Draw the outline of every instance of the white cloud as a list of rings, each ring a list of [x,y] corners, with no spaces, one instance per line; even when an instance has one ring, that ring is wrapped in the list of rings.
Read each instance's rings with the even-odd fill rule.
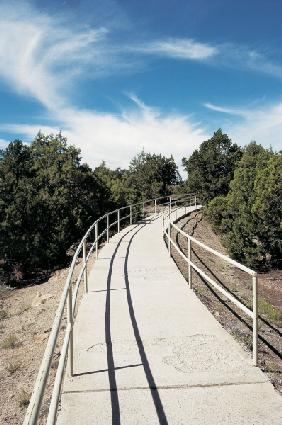
[[[271,105],[251,107],[247,108],[246,106],[240,108],[238,107],[224,107],[215,105],[210,103],[206,103],[205,106],[217,112],[227,114],[240,116],[240,120],[235,123],[227,123],[225,129],[230,135],[234,141],[243,146],[253,140],[254,140],[266,147],[272,146],[274,149],[278,150],[282,149],[282,102],[278,102]]]
[[[108,30],[104,27],[90,28],[79,30],[72,28],[63,18],[56,16],[51,17],[46,14],[40,12],[29,4],[24,2],[14,2],[10,5],[5,2],[0,3],[0,79],[6,82],[12,90],[24,95],[33,97],[52,111],[56,107],[68,104],[66,96],[76,77],[82,73],[84,75],[91,71],[92,78],[107,70],[110,63],[114,69],[119,66],[115,60],[115,53],[111,51],[111,55],[102,54]]]
[[[207,102],[202,105],[206,107],[206,108],[216,112],[220,112],[232,115],[236,115],[244,117],[245,116],[245,112],[241,109],[237,108],[231,108],[219,106],[209,102]]]
[[[250,71],[255,73],[266,74],[278,78],[282,78],[282,66],[269,58],[269,56],[258,51],[253,49],[252,47],[239,45],[230,43],[223,43],[217,45],[218,53],[220,53],[216,56],[215,60],[211,60],[209,63],[221,68],[228,68],[243,71]]]
[[[134,111],[124,111],[119,117],[108,113],[100,114],[90,111],[80,111],[69,108],[57,113],[60,127],[40,126],[41,131],[46,133],[62,131],[64,135],[68,137],[69,142],[81,148],[83,157],[90,165],[97,166],[103,159],[112,167],[127,167],[130,159],[143,148],[149,152],[167,155],[173,154],[179,165],[183,156],[191,154],[208,135],[200,125],[181,115],[162,115],[158,110],[149,108],[137,98],[144,108],[137,107]],[[23,134],[31,140],[39,130],[38,126],[21,124],[17,125],[1,126],[4,130],[19,134]]]
[[[2,147],[2,149],[6,147],[9,142],[7,141],[9,140],[1,139],[0,137],[0,150]]]
[[[135,49],[138,52],[163,56],[179,59],[190,60],[202,60],[207,59],[213,57],[217,55],[218,51],[217,47],[204,43],[197,42],[191,39],[169,39],[165,40],[157,41],[145,43],[144,45],[136,46]]]

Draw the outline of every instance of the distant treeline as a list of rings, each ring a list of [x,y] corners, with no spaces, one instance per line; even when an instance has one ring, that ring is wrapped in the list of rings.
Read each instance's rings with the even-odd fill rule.
[[[282,246],[282,153],[267,149],[254,142],[242,148],[231,142],[227,135],[218,130],[211,139],[203,142],[197,150],[193,152],[189,159],[183,159],[183,164],[188,174],[188,190],[195,191],[200,195],[202,202],[205,206],[204,213],[214,228],[222,237],[223,242],[232,256],[246,265],[259,270],[266,270],[273,267],[281,267]]]
[[[171,192],[172,188],[180,181],[174,158],[142,152],[133,158],[128,169],[111,170],[103,163],[93,171],[88,165],[81,162],[80,150],[73,146],[67,144],[67,140],[61,134],[53,135],[44,135],[39,133],[33,142],[28,145],[19,140],[12,141],[5,150],[0,151],[0,280],[12,283],[21,282],[31,272],[50,269],[65,263],[67,259],[67,250],[74,243],[81,239],[82,235],[95,220],[106,212],[128,204],[164,195]]]

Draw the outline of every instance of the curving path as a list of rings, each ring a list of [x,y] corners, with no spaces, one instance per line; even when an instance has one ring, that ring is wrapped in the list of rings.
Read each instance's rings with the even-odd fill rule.
[[[282,425],[282,400],[261,370],[252,366],[251,358],[231,336],[227,333],[188,287],[186,282],[169,256],[162,238],[161,219],[157,219],[128,227],[112,238],[100,251],[99,258],[89,276],[89,292],[83,297],[75,324],[74,377],[65,376],[58,419],[58,425],[122,424],[126,425],[189,424],[247,424]]]

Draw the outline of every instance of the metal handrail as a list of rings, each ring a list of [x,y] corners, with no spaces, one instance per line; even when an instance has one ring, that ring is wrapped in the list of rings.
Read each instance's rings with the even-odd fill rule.
[[[171,255],[171,244],[187,263],[188,269],[188,278],[189,288],[192,289],[192,269],[193,269],[228,299],[231,301],[247,315],[253,319],[253,362],[254,366],[257,366],[258,360],[258,279],[257,272],[232,259],[228,256],[217,251],[185,232],[177,226],[177,210],[182,207],[176,207],[174,210],[170,209],[167,213],[163,211],[163,232],[164,238],[167,238],[167,244],[170,257]],[[252,285],[253,299],[252,310],[242,303],[242,302],[209,276],[194,263],[192,262],[191,258],[192,242],[206,251],[211,253],[252,276]],[[187,257],[185,254],[173,240],[171,236],[171,229],[174,228],[179,233],[187,239]],[[172,213],[176,211],[176,217],[172,220]],[[202,206],[197,206],[197,202],[195,200],[195,206],[199,208]],[[186,212],[186,206],[185,208],[185,214]]]
[[[43,357],[36,380],[33,392],[26,413],[23,425],[32,425],[37,423],[51,365],[51,363],[60,329],[61,323],[66,305],[68,305],[68,323],[65,332],[60,358],[53,388],[47,421],[47,425],[52,425],[56,422],[56,418],[62,380],[64,374],[67,357],[69,358],[70,375],[73,376],[73,329],[78,291],[83,277],[86,294],[88,291],[88,274],[87,265],[91,255],[95,249],[96,259],[98,259],[99,240],[106,235],[106,242],[109,242],[110,230],[113,226],[117,226],[117,232],[120,232],[120,222],[129,219],[129,224],[133,225],[133,219],[139,215],[141,211],[133,212],[133,208],[139,206],[143,206],[143,215],[145,215],[145,204],[153,203],[155,213],[157,213],[157,205],[158,201],[168,199],[168,202],[159,205],[168,205],[169,210],[172,211],[172,205],[182,199],[181,195],[175,197],[170,195],[140,202],[134,204],[125,206],[107,213],[97,219],[89,228],[78,245],[72,260],[66,281],[55,316],[52,328]],[[74,269],[82,250],[82,267],[76,280],[73,292],[73,285],[72,280]],[[87,240],[93,230],[95,233],[95,237],[87,254]],[[106,218],[106,227],[103,231],[99,233],[99,223]],[[124,217],[120,217],[120,212],[128,208],[130,213]],[[114,222],[110,223],[110,216],[117,213],[117,218]],[[185,195],[190,197],[191,202],[191,195]]]

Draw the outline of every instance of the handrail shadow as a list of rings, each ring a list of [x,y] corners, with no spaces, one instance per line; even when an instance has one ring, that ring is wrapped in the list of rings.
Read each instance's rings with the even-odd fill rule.
[[[168,423],[161,399],[153,376],[147,356],[145,350],[144,345],[141,338],[139,329],[135,314],[130,288],[130,285],[128,275],[128,264],[129,254],[130,248],[134,238],[137,234],[144,226],[141,226],[132,236],[129,241],[127,249],[126,256],[124,264],[124,276],[127,293],[127,298],[129,313],[136,342],[138,347],[139,353],[149,387],[151,394],[153,400],[160,425],[168,425]]]
[[[124,273],[125,287],[127,295],[127,300],[130,318],[141,361],[145,374],[154,404],[160,425],[168,425],[167,419],[164,410],[160,397],[150,366],[141,337],[134,310],[130,289],[128,274],[128,261],[130,249],[133,239],[141,229],[151,222],[147,221],[143,223],[139,222],[136,226],[125,233],[118,242],[111,258],[107,279],[107,289],[105,311],[105,339],[107,347],[107,359],[108,369],[104,370],[108,375],[111,399],[112,421],[112,425],[121,425],[121,420],[120,407],[116,377],[116,370],[122,369],[115,366],[111,333],[111,284],[113,269],[113,265],[118,251],[125,237],[137,227],[138,227],[137,231],[132,235],[128,242],[124,264]],[[101,371],[95,371],[91,372],[87,372],[84,374],[91,374],[98,373]],[[134,367],[139,365],[130,365],[125,367]]]
[[[116,246],[110,261],[108,274],[107,277],[107,289],[105,309],[105,339],[107,350],[108,377],[109,381],[111,402],[112,418],[112,425],[120,425],[120,407],[116,381],[116,376],[115,371],[117,370],[114,362],[112,342],[111,335],[111,281],[113,268],[113,264],[117,254],[119,248],[123,240],[133,229],[131,229],[123,235],[120,239]]]

